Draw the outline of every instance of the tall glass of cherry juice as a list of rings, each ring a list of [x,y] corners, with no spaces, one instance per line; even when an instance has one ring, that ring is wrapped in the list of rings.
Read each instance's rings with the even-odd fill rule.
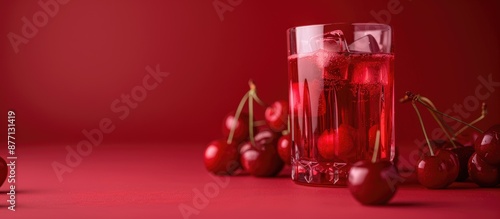
[[[301,26],[288,29],[289,98],[290,108],[290,129],[292,141],[292,178],[296,183],[317,186],[346,186],[350,165],[357,161],[372,158],[376,142],[377,131],[380,131],[377,155],[378,159],[394,162],[396,151],[394,140],[394,59],[391,27],[384,24],[362,23],[352,24],[332,24]]]

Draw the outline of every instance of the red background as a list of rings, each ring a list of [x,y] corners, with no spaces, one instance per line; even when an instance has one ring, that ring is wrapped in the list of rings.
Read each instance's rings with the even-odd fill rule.
[[[0,2],[0,118],[5,129],[0,132],[0,157],[7,154],[6,142],[7,110],[15,110],[17,151],[23,159],[19,165],[19,217],[31,218],[35,215],[78,217],[87,218],[101,212],[125,218],[144,216],[180,217],[177,205],[194,201],[193,188],[201,189],[213,180],[204,169],[202,162],[203,148],[210,141],[220,137],[221,120],[230,111],[235,110],[240,98],[248,90],[247,81],[253,78],[263,101],[270,102],[287,97],[286,29],[293,26],[334,22],[388,22],[395,30],[396,76],[396,98],[402,97],[407,89],[429,97],[443,110],[470,99],[481,84],[477,78],[492,76],[493,81],[500,82],[499,46],[500,8],[496,1],[375,0],[371,1],[244,1],[223,14],[223,22],[219,18],[211,0],[195,1],[140,1],[98,0],[72,1],[60,7],[58,13],[25,44],[19,45],[19,53],[15,53],[7,36],[10,32],[20,35],[24,16],[30,20],[41,9],[36,1],[5,0]],[[336,215],[359,217],[369,215],[375,218],[386,218],[392,213],[421,218],[434,215],[464,217],[477,210],[476,215],[497,217],[498,189],[475,189],[472,183],[453,184],[449,190],[429,191],[418,186],[403,188],[395,198],[395,204],[386,208],[363,208],[350,198],[347,190],[305,187],[293,184],[287,175],[273,179],[261,179],[250,177],[233,177],[230,185],[212,200],[201,216],[213,217],[222,213],[229,217],[268,217],[267,212],[288,212],[297,216],[309,216],[310,212],[301,210],[302,202],[308,202],[311,211],[325,216],[333,205],[340,211]],[[104,135],[103,143],[108,146],[99,148],[61,182],[57,180],[51,165],[53,161],[64,162],[67,155],[66,145],[73,147],[84,138],[82,130],[97,129],[102,118],[110,118],[116,128],[112,133]],[[147,66],[155,67],[171,74],[122,120],[110,108],[111,103],[142,83]],[[424,139],[411,105],[396,104],[396,142],[404,157],[416,147],[414,141]],[[500,87],[495,87],[486,101],[489,105],[489,116],[477,125],[483,129],[500,122]],[[464,120],[471,121],[480,114],[478,109]],[[430,132],[435,126],[425,112]],[[8,184],[3,184],[0,192],[4,198]],[[388,9],[398,2],[400,7],[391,13]],[[3,200],[0,206],[4,212],[7,205]]]
[[[287,97],[286,29],[292,26],[333,22],[360,22],[377,21],[373,15],[388,10],[388,0],[374,1],[293,1],[288,3],[261,1],[245,1],[223,14],[224,20],[220,20],[211,1],[184,2],[162,1],[72,1],[59,7],[59,12],[26,44],[21,44],[17,55],[6,36],[10,32],[21,34],[23,15],[32,20],[34,13],[42,9],[35,1],[2,1],[0,9],[0,40],[1,110],[14,109],[18,115],[19,142],[29,145],[56,142],[75,144],[82,138],[81,130],[97,128],[101,118],[110,117],[116,126],[116,131],[104,137],[104,142],[177,142],[194,141],[204,144],[220,136],[221,119],[230,111],[235,109],[242,95],[246,92],[248,79],[253,79],[257,84],[261,98],[268,102]],[[428,1],[401,1],[396,14],[391,14],[390,19],[381,15],[378,21],[389,22],[395,30],[396,74],[396,97],[402,97],[407,89],[429,97],[443,110],[462,103],[467,96],[473,95],[479,83],[477,76],[493,74],[493,81],[500,81],[499,66],[499,5],[494,1],[455,1],[451,3]],[[147,94],[147,98],[122,121],[117,119],[118,114],[110,110],[111,102],[141,83],[147,65],[156,66],[170,74],[158,87]],[[413,109],[408,105],[396,104],[397,143],[403,147],[403,140],[422,138]],[[479,124],[483,129],[500,120],[500,86],[487,99],[489,106],[489,120]],[[466,120],[471,121],[480,113],[478,109]]]

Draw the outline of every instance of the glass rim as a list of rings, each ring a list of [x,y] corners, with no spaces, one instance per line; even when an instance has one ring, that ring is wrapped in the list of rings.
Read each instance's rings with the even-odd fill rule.
[[[291,27],[287,29],[287,33],[289,33],[294,30],[300,29],[313,28],[323,27],[330,26],[367,26],[374,27],[379,26],[385,28],[378,28],[379,30],[390,31],[393,29],[390,25],[382,23],[366,22],[365,23],[361,22],[350,23],[348,22],[336,22],[334,23],[312,24],[308,25],[303,25]]]

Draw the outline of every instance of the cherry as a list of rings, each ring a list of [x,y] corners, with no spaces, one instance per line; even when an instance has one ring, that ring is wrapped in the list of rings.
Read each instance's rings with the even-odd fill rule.
[[[396,184],[399,177],[396,169],[392,163],[388,161],[377,161],[380,133],[377,129],[376,139],[371,162],[366,160],[356,162],[349,170],[348,185],[350,191],[356,200],[365,205],[379,205],[386,204],[394,195],[397,189]]]
[[[417,179],[420,184],[430,189],[439,189],[447,187],[451,183],[450,180],[452,178],[452,174],[456,174],[452,171],[448,170],[448,166],[457,166],[456,163],[450,162],[450,156],[444,152],[442,156],[436,156],[433,149],[432,144],[427,135],[424,123],[419,110],[415,102],[418,101],[422,102],[423,97],[417,96],[412,96],[408,91],[406,98],[410,98],[412,101],[412,105],[416,113],[423,132],[424,136],[426,140],[430,155],[425,155],[421,158],[417,164]],[[431,105],[427,107],[441,127],[443,127],[443,125],[431,109],[431,108],[435,109],[434,105],[429,101],[423,104]],[[442,128],[445,133],[447,131],[443,128]]]
[[[233,137],[232,138],[232,142],[237,142],[237,143],[245,141],[248,138],[249,134],[248,128],[249,126],[248,124],[249,118],[248,114],[244,113],[241,113],[241,114],[237,120],[235,120],[235,113],[231,112],[223,119],[222,130],[224,137],[228,138],[230,134],[231,130],[232,127],[235,126],[234,131]]]
[[[465,133],[463,133],[456,137],[457,139],[462,145],[467,146],[474,146],[475,141],[479,138],[482,134],[477,131],[473,130],[470,131]]]
[[[457,154],[449,150],[443,149],[439,149],[436,154],[436,156],[442,160],[443,160],[446,165],[447,173],[447,184],[445,187],[449,186],[452,183],[456,180],[459,174],[459,162]]]
[[[292,141],[291,143],[291,138],[290,134],[285,134],[280,137],[277,144],[278,148],[278,152],[280,157],[284,162],[285,164],[290,165],[291,165],[291,147]]]
[[[8,168],[7,164],[4,159],[0,157],[0,187],[1,187],[7,177],[8,172]]]
[[[287,127],[289,106],[287,101],[286,101],[280,100],[282,101],[277,101],[275,102],[270,106],[266,108],[265,113],[265,118],[266,122],[268,125],[273,131],[280,132],[286,129]]]
[[[457,177],[456,181],[460,182],[464,181],[469,177],[468,168],[468,163],[470,158],[473,154],[474,152],[474,148],[470,146],[466,146],[462,147],[458,147],[450,150],[458,156],[459,169],[459,173]]]
[[[319,136],[317,144],[319,153],[323,158],[328,159],[332,159],[337,158],[344,161],[349,161],[353,159],[355,155],[354,150],[354,138],[353,134],[354,132],[353,128],[346,124],[342,124],[336,130],[330,129],[326,130]]]
[[[268,177],[277,175],[281,170],[283,168],[284,164],[278,153],[277,147],[276,147],[278,136],[271,131],[260,131],[255,137],[255,147],[249,141],[243,145],[240,150],[241,156],[240,161],[244,169],[248,171],[251,175],[261,177]]]
[[[484,134],[477,139],[476,140],[474,145],[477,155],[488,164],[496,166],[500,165],[500,123],[491,127],[483,133]]]
[[[418,162],[417,169],[417,178],[419,183],[424,186],[430,189],[438,189],[445,188],[449,182],[447,166],[445,162],[439,157],[435,156],[427,156],[427,155]]]
[[[459,162],[459,173],[456,180],[463,181],[470,175],[472,179],[482,186],[491,186],[494,181],[498,181],[498,173],[497,166],[500,165],[500,125],[496,125],[484,132],[473,125],[486,117],[487,112],[485,103],[482,104],[481,115],[476,119],[468,123],[437,110],[434,104],[428,98],[408,92],[407,92],[404,98],[401,99],[400,102],[411,102],[416,112],[429,147],[429,150],[433,156],[431,144],[425,130],[424,124],[417,107],[415,103],[420,103],[427,108],[441,128],[444,133],[450,141],[452,147],[441,145],[441,147],[448,149],[457,155]],[[466,125],[457,131],[451,130],[451,128],[444,123],[443,116]],[[458,138],[465,144],[470,144],[469,141],[473,139],[475,152],[473,156],[470,154],[474,151],[469,147],[464,147],[454,141]],[[475,129],[469,136],[469,140],[463,140],[467,135],[462,133],[469,128]],[[439,187],[438,178],[443,177],[440,175],[435,178],[435,184],[431,187]],[[476,132],[484,133],[474,141]],[[434,165],[441,169],[438,161],[434,161]],[[465,173],[465,163],[468,167]],[[420,162],[419,164],[419,173],[420,171]],[[483,172],[489,172],[484,175]]]
[[[239,169],[239,156],[237,148],[237,144],[233,142],[233,143],[229,144],[224,140],[216,140],[211,142],[207,147],[204,154],[204,160],[205,166],[207,170],[215,174],[220,175],[234,175],[235,171]]]
[[[467,164],[470,157],[474,152],[473,147],[466,147],[457,141],[454,141],[455,147],[450,141],[440,140],[430,140],[431,145],[438,149],[438,153],[445,150],[449,151],[453,154],[455,154],[454,159],[457,163],[458,170],[458,174],[455,180],[460,182],[466,180],[468,176]],[[421,149],[424,154],[428,153],[429,151],[428,147],[426,143],[424,148]],[[452,162],[448,161],[447,165],[449,169]],[[446,156],[440,157],[446,162]],[[454,172],[455,168],[453,166],[451,172]]]
[[[498,167],[490,165],[487,162],[480,158],[479,154],[474,153],[469,161],[468,168],[469,174],[471,179],[477,184],[482,187],[494,187],[500,183],[500,177]]]
[[[388,161],[380,161],[375,163],[365,160],[354,163],[349,172],[348,185],[350,191],[356,199],[363,204],[368,205],[379,205],[387,203],[394,195],[397,189],[397,187],[393,184],[398,176],[396,168]]]

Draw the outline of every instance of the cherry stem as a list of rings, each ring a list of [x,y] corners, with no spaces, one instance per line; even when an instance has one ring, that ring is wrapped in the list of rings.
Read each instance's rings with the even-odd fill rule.
[[[254,123],[253,118],[254,120],[253,105],[253,101],[255,101],[262,106],[267,107],[267,104],[266,104],[258,97],[256,87],[252,80],[249,80],[248,85],[249,83],[250,90],[248,91],[249,99],[248,103],[249,113],[249,135],[250,141],[253,146],[255,146],[254,132],[253,127],[254,127]]]
[[[379,148],[380,140],[380,130],[377,130],[376,135],[375,143],[374,147],[374,151],[372,157],[371,162],[374,163],[377,161],[378,152]]]
[[[465,127],[454,133],[453,134],[453,136],[450,141],[455,148],[457,147],[454,143],[453,139],[455,139],[457,135],[461,133],[468,128],[472,128],[481,133],[485,133],[482,130],[472,125],[474,124],[481,120],[486,116],[487,112],[485,103],[483,103],[481,116],[472,122],[471,123],[467,123],[459,119],[442,112],[438,111],[436,108],[429,99],[414,94],[408,91],[409,92],[406,92],[405,96],[399,100],[402,103],[410,101],[412,101],[412,103],[416,100],[429,110],[433,112],[441,115],[451,119],[455,121],[465,125]],[[450,137],[449,135],[443,127],[441,127],[446,134],[449,139]],[[445,126],[452,132],[453,132],[449,126],[447,125]]]
[[[265,107],[269,106],[261,100],[255,92],[253,95],[254,100],[260,105],[264,107]]]
[[[249,95],[248,107],[249,113],[249,135],[250,141],[253,146],[255,146],[254,132],[253,127],[254,129],[253,112],[253,95]],[[251,89],[249,92],[250,92],[253,90]]]
[[[441,115],[449,118],[453,120],[463,124],[467,126],[476,130],[481,133],[485,133],[482,130],[472,125],[461,120],[447,114],[433,109],[431,108],[427,108],[429,109],[436,113],[440,114]]]
[[[448,130],[446,129],[442,120],[441,117],[438,117],[435,112],[434,112],[429,108],[431,108],[436,111],[437,111],[437,109],[430,99],[427,98],[422,96],[416,95],[416,99],[427,108],[433,117],[445,134],[446,136],[449,140],[453,147],[453,148],[457,148],[457,147],[451,136],[448,132],[449,131],[450,131],[449,127],[447,125]]]
[[[282,135],[286,135],[290,134],[290,117],[288,114],[287,119],[287,129],[282,131]]]
[[[483,101],[482,108],[481,116],[479,117],[475,120],[469,123],[469,125],[472,125],[478,122],[483,119],[484,119],[487,114],[487,106]],[[455,138],[464,131],[471,126],[464,126],[458,131],[457,131],[453,137],[454,138]],[[482,131],[481,133],[483,133]]]
[[[243,97],[240,102],[237,109],[233,119],[233,123],[231,127],[229,135],[227,141],[228,144],[231,144],[233,139],[234,134],[236,127],[236,125],[242,110],[244,106],[246,101],[249,97],[249,92],[247,92]]]
[[[421,100],[425,102],[430,105],[433,109],[437,110],[437,107],[431,102],[433,101],[429,101],[431,100],[427,98],[422,96],[419,96]],[[447,128],[447,129],[450,133],[454,133],[454,130],[445,122],[444,121],[442,117],[438,117],[442,125]],[[435,113],[433,112],[432,112],[430,113]],[[420,103],[422,103],[421,101]]]
[[[428,145],[430,152],[431,156],[434,156],[434,153],[428,137],[426,131],[422,118],[418,109],[415,103],[415,101],[412,101],[412,105],[414,108],[418,117],[419,121],[421,125],[422,130]]]
[[[250,81],[249,79],[249,86],[250,88],[249,95],[254,97],[252,98],[260,105],[264,107],[267,107],[267,103],[266,105],[258,96],[257,93],[256,86],[251,79]]]
[[[227,141],[228,144],[231,144],[234,136],[234,134],[236,127],[237,121],[239,118],[242,110],[247,100],[248,100],[249,122],[249,135],[250,141],[253,146],[255,146],[254,131],[254,126],[265,124],[265,121],[256,121],[254,124],[253,103],[254,100],[258,103],[263,106],[267,106],[263,101],[262,102],[258,96],[257,97],[256,86],[251,79],[248,83],[250,88],[248,92],[244,95],[239,104],[233,120],[233,122]]]

